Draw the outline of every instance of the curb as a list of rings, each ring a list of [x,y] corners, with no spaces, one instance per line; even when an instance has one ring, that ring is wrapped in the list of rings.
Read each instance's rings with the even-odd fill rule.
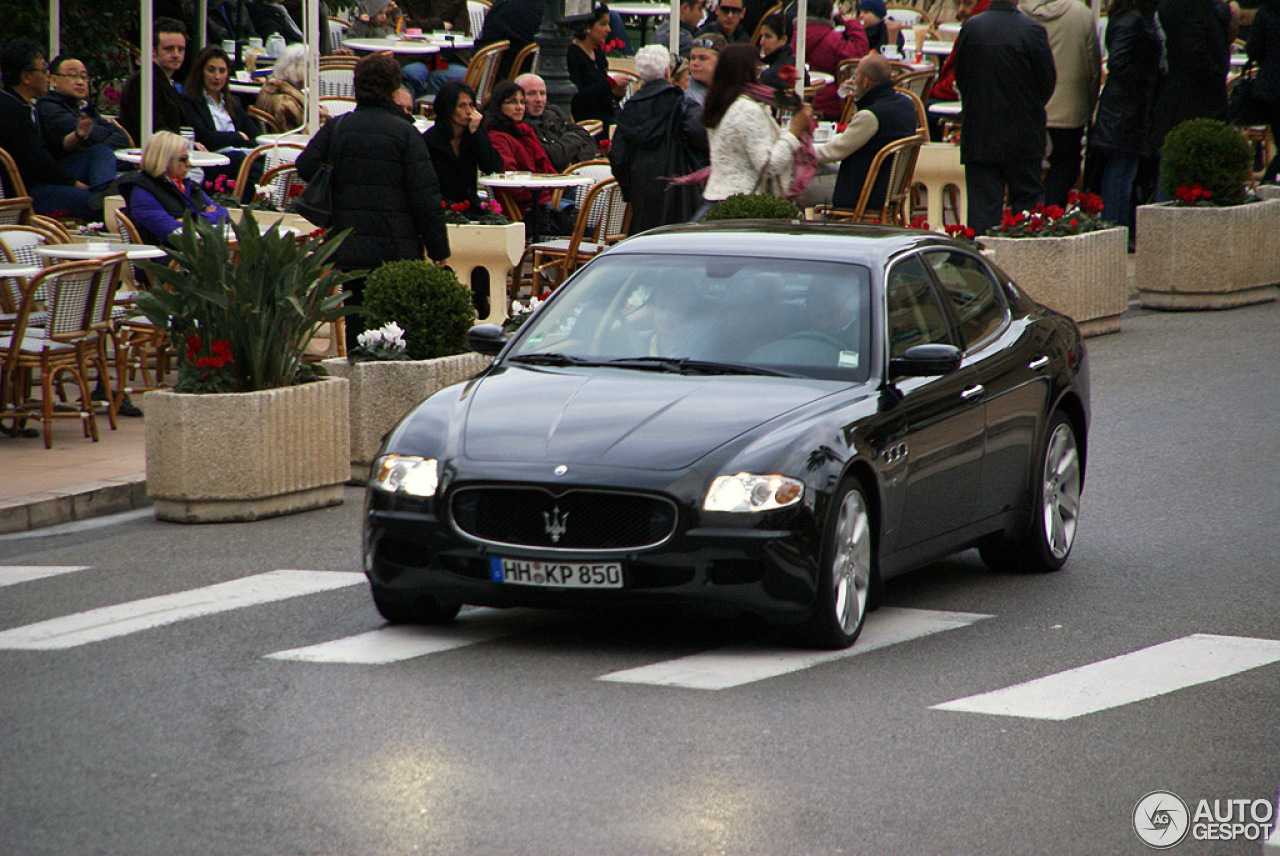
[[[63,490],[44,492],[0,500],[0,535],[22,532],[129,510],[152,505],[147,495],[145,472],[113,479],[92,482]]]

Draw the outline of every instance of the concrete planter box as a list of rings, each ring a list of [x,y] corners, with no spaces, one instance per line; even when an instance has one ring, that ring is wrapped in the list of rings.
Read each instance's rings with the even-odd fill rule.
[[[373,459],[384,437],[406,414],[430,395],[447,386],[468,379],[488,366],[493,358],[482,354],[470,353],[421,361],[369,361],[350,363],[344,358],[324,360],[323,364],[332,377],[346,378],[350,385],[349,475],[352,483],[363,484],[367,481]]]
[[[477,323],[501,324],[508,318],[507,278],[511,269],[521,261],[524,252],[525,224],[518,222],[505,225],[470,225],[448,224],[447,228],[451,254],[447,262],[465,286],[470,287],[472,272],[477,268],[485,268],[489,274],[490,314]]]
[[[1074,236],[1034,238],[1003,238],[983,237],[980,242],[991,254],[993,260],[1030,296],[1047,306],[1072,318],[1086,337],[1119,331],[1128,300],[1127,251],[1127,229],[1118,227]]]
[[[1158,309],[1221,309],[1275,300],[1280,279],[1280,254],[1275,247],[1280,230],[1280,199],[1228,207],[1181,207],[1170,204],[1143,205],[1137,208],[1136,280],[1142,306]]]
[[[348,381],[332,378],[312,383],[257,392],[224,394],[188,394],[165,391],[148,392],[145,396],[147,489],[158,519],[179,522],[248,521],[340,504],[347,475]]]
[[[1260,184],[1256,189],[1257,196],[1265,200],[1280,200],[1280,184],[1274,184],[1266,185]]]

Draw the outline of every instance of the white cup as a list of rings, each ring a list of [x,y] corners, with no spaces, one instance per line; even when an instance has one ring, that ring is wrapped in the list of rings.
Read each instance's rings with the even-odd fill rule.
[[[261,37],[249,37],[249,47],[257,50],[258,51],[262,51],[264,47],[263,41]]]
[[[234,59],[236,51],[236,41],[229,39],[222,41],[221,45],[222,49],[230,58]]]

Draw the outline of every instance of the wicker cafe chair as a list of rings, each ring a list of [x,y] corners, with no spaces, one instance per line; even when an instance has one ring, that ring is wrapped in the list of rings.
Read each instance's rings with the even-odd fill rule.
[[[0,335],[0,358],[3,368],[4,417],[12,420],[11,433],[15,437],[27,420],[38,419],[43,423],[45,449],[52,448],[52,424],[55,419],[78,419],[82,421],[84,435],[98,441],[98,432],[93,403],[87,378],[89,362],[97,359],[99,332],[92,323],[101,281],[102,260],[90,260],[51,265],[27,283],[15,326],[10,332]],[[80,402],[75,408],[55,404],[55,387],[65,375],[70,375],[79,388]],[[37,293],[43,293],[48,319],[46,328],[33,328],[27,323],[38,301]],[[33,373],[39,370],[42,398],[32,401]]]
[[[894,79],[895,88],[909,91],[922,101],[926,99],[929,92],[932,88],[937,76],[937,70],[913,71],[895,74]]]
[[[539,58],[540,54],[539,47],[536,43],[531,43],[523,48],[516,54],[511,66],[508,79],[513,81],[523,73],[530,73],[537,74],[540,66]]]
[[[478,38],[483,29],[484,22],[491,7],[489,0],[467,0],[468,19],[470,30],[470,35],[474,38]]]
[[[510,47],[510,40],[501,40],[489,44],[475,51],[469,63],[463,82],[476,93],[475,99],[476,105],[483,105],[488,99],[490,92],[497,81],[497,70],[502,56]]]
[[[116,381],[113,408],[117,412],[126,397],[134,393],[166,388],[163,379],[168,373],[170,362],[170,343],[168,333],[157,327],[147,318],[132,313],[135,308],[130,294],[123,302],[123,312],[117,313],[112,329],[116,362]],[[145,244],[137,227],[125,213],[119,210],[116,215],[120,237],[128,244]],[[130,264],[127,268],[136,287],[144,291],[156,286],[148,274]]]
[[[39,224],[0,225],[0,260],[7,263],[39,268],[45,267],[45,260],[35,252],[41,246],[68,242],[57,231],[44,228]],[[11,328],[15,324],[27,280],[19,277],[6,277],[0,280],[4,284],[3,293],[0,297],[0,327]],[[38,309],[33,310],[27,322],[29,327],[44,327],[48,313]],[[43,291],[36,295],[36,301],[42,301],[45,296]]]
[[[295,162],[286,162],[266,171],[260,180],[255,201],[267,201],[280,211],[286,210],[289,202],[302,192],[307,184],[297,174]]]
[[[758,45],[763,24],[772,15],[783,11],[783,3],[776,3],[765,11],[757,23],[752,33],[750,40],[751,44]]]
[[[34,213],[32,198],[27,192],[23,181],[15,163],[6,150],[0,148],[0,168],[3,172],[0,176],[0,224],[16,224],[24,221]]]
[[[254,105],[249,105],[246,109],[248,115],[256,121],[261,129],[262,133],[282,134],[284,130],[275,117],[271,114]]]
[[[569,238],[545,241],[530,245],[533,254],[532,274],[535,278],[540,274],[550,271],[553,282],[558,285],[571,273],[611,244],[625,237],[630,222],[631,208],[624,200],[616,179],[610,177],[597,182],[590,187],[580,207],[573,232]]]
[[[320,99],[338,96],[354,98],[354,70],[355,62],[353,57],[325,57],[320,59],[318,72],[319,82],[318,90]]]
[[[236,183],[237,193],[242,194],[248,185],[253,165],[259,160],[263,161],[264,174],[280,164],[294,162],[305,148],[301,143],[280,143],[260,145],[248,153],[241,163],[237,176]]]
[[[332,50],[338,50],[342,48],[344,44],[346,32],[351,27],[350,22],[343,18],[330,15],[328,18],[327,25],[329,30],[330,40],[330,46]]]
[[[920,148],[924,141],[921,135],[913,135],[887,144],[875,156],[870,165],[857,202],[853,209],[842,209],[829,206],[816,206],[824,220],[906,226],[910,188]],[[888,168],[889,176],[883,206],[878,210],[868,212],[867,207],[871,193],[882,170]]]

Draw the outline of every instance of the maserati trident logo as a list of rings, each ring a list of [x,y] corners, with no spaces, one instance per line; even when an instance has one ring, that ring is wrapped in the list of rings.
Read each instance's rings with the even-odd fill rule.
[[[545,530],[554,543],[558,543],[561,537],[565,534],[567,518],[570,514],[561,511],[557,505],[549,512],[543,512],[545,524]]]

